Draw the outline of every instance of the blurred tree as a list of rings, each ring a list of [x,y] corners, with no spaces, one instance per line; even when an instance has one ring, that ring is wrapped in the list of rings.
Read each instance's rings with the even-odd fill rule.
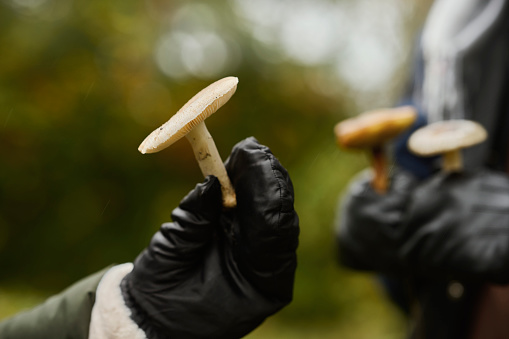
[[[387,0],[381,2],[312,0],[286,1],[265,0],[179,1],[127,1],[1,0],[0,5],[0,150],[2,158],[0,173],[0,284],[28,282],[31,287],[53,292],[109,264],[133,260],[162,222],[170,220],[170,213],[180,199],[202,179],[188,143],[182,141],[156,155],[142,156],[136,149],[144,137],[170,117],[199,90],[223,76],[234,75],[240,78],[237,93],[207,124],[224,158],[235,143],[252,134],[271,148],[292,175],[296,191],[296,206],[302,225],[295,302],[279,316],[290,321],[297,319],[359,323],[364,318],[351,311],[368,309],[362,298],[365,291],[376,301],[376,292],[368,279],[342,271],[335,263],[331,227],[338,195],[351,176],[366,164],[361,156],[341,153],[334,145],[332,128],[336,122],[363,109],[391,104],[401,85],[412,37],[430,2]],[[374,314],[384,314],[383,307]]]

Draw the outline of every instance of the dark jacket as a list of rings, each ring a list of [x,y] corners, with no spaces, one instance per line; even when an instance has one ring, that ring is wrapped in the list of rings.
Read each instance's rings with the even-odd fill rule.
[[[339,256],[341,263],[353,269],[376,272],[391,298],[409,317],[411,327],[409,336],[413,338],[468,338],[474,327],[479,326],[477,308],[484,286],[509,284],[509,177],[503,173],[488,170],[465,173],[439,173],[426,180],[418,180],[406,171],[397,171],[393,174],[389,191],[384,195],[380,195],[371,188],[370,177],[362,176],[354,180],[341,202],[337,228]]]
[[[34,308],[11,317],[0,322],[0,336],[2,339],[21,338],[26,339],[59,338],[88,339],[91,311],[95,301],[95,295],[98,284],[105,273],[107,268],[86,278],[78,282],[59,294],[50,298],[44,303]]]
[[[411,319],[411,338],[470,338],[478,316],[478,307],[488,286],[503,286],[509,282],[506,276],[509,271],[509,238],[509,223],[506,219],[509,209],[499,208],[491,220],[475,224],[477,231],[470,234],[463,232],[476,217],[458,218],[457,227],[452,227],[451,222],[442,224],[432,221],[435,214],[447,215],[464,214],[464,212],[451,212],[459,204],[469,205],[459,197],[455,207],[447,198],[430,210],[428,220],[423,216],[417,221],[411,210],[419,199],[414,192],[421,185],[429,187],[432,180],[441,180],[451,187],[456,178],[437,178],[438,168],[437,158],[417,158],[408,151],[406,144],[410,131],[395,141],[393,149],[396,163],[404,172],[411,173],[411,183],[402,188],[400,184],[383,199],[370,190],[364,179],[357,179],[344,196],[338,211],[338,243],[340,262],[353,269],[376,272],[391,298]],[[470,173],[459,179],[471,185],[472,191],[464,187],[463,197],[470,195],[479,196],[478,190],[486,186],[486,182],[507,182],[509,143],[509,22],[509,3],[503,0],[478,1],[467,21],[458,26],[457,35],[450,35],[452,45],[457,37],[482,15],[490,23],[481,27],[475,39],[451,59],[441,61],[452,67],[432,82],[426,78],[432,59],[423,50],[422,39],[418,41],[413,75],[401,103],[414,105],[419,111],[419,118],[414,129],[426,124],[428,120],[463,118],[478,121],[488,130],[489,137],[486,142],[464,152],[466,168]],[[485,200],[481,197],[476,203],[488,208],[508,199],[509,193],[504,186],[497,198]],[[426,92],[425,85],[443,89],[440,98]],[[434,191],[428,199],[439,201]],[[459,239],[455,232],[460,232],[464,238]],[[486,234],[491,234],[492,247]],[[431,115],[428,109],[434,109]],[[434,21],[428,20],[427,25]]]

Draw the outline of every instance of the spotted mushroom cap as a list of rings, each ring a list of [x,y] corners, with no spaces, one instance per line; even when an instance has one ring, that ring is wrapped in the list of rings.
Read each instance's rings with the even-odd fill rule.
[[[165,123],[160,127],[152,132],[140,145],[138,149],[141,153],[155,153],[169,146],[184,136],[196,126],[202,122],[208,117],[214,113],[230,99],[237,89],[238,77],[226,77],[213,83],[202,90],[194,96],[174,115]]]
[[[408,141],[408,146],[411,151],[417,155],[424,156],[432,156],[472,146],[482,142],[487,139],[487,133],[484,127],[480,124],[470,120],[458,119],[456,120],[450,120],[440,121],[430,124],[419,129],[412,134]]]
[[[337,143],[341,148],[350,149],[358,149],[369,148],[380,145],[396,136],[411,126],[417,117],[417,113],[414,107],[407,106],[397,108],[383,109],[365,112],[356,117],[345,120],[337,124],[334,129]]]

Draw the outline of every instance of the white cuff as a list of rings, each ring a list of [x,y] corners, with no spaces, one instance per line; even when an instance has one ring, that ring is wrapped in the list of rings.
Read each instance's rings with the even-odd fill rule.
[[[133,266],[132,262],[116,266],[106,272],[99,284],[96,293],[96,300],[91,313],[91,320],[88,339],[147,339],[145,334],[130,317],[131,313],[130,309],[126,306],[121,292],[120,285],[121,281],[128,273],[132,271]]]

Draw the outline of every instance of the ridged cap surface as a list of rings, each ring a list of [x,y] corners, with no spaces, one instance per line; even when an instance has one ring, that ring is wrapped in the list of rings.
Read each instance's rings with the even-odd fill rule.
[[[369,148],[380,145],[399,134],[413,124],[417,116],[415,108],[408,106],[364,112],[356,117],[345,120],[337,124],[334,129],[337,143],[340,147],[347,149],[358,149]]]
[[[412,134],[408,141],[408,147],[414,153],[421,156],[432,156],[463,148],[469,147],[482,142],[487,138],[487,132],[481,124],[468,120],[458,119],[456,120],[448,120],[435,122],[419,129]]]
[[[235,92],[238,82],[238,77],[226,77],[215,82],[203,89],[193,97],[174,115],[165,123],[160,127],[152,132],[140,145],[138,149],[141,153],[155,153],[169,146],[178,140],[183,137],[197,125],[204,121],[208,117],[214,113],[230,99]]]

